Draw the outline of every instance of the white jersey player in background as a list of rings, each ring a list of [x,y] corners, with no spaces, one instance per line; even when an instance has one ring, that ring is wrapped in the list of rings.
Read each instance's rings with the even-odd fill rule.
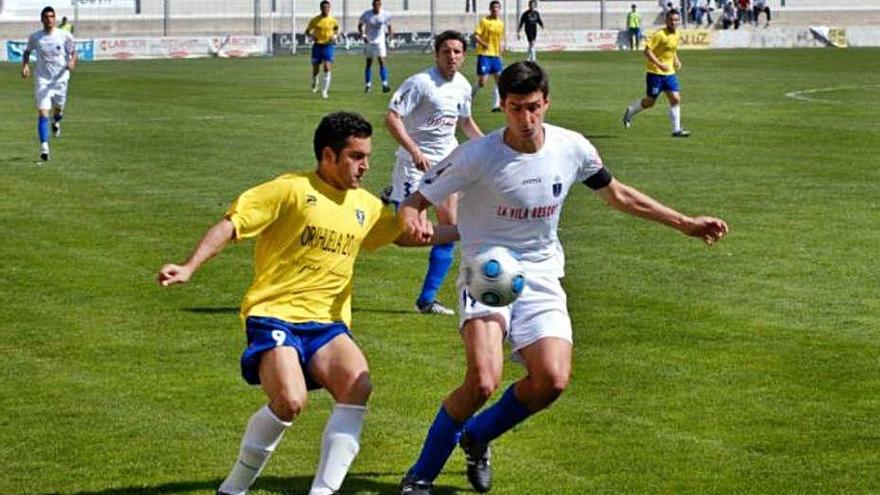
[[[508,307],[496,308],[482,305],[467,293],[463,277],[459,277],[460,330],[467,354],[467,369],[463,384],[446,397],[427,435],[421,454],[400,483],[402,495],[430,495],[433,482],[454,448],[457,438],[467,457],[467,477],[478,493],[491,488],[490,442],[525,419],[553,403],[568,386],[571,371],[572,333],[565,294],[559,279],[563,276],[564,258],[557,231],[562,205],[570,187],[580,182],[599,194],[612,208],[664,224],[712,245],[729,231],[725,221],[710,217],[689,217],[620,182],[606,170],[596,149],[581,134],[544,123],[544,117],[550,103],[548,76],[537,63],[525,61],[508,66],[498,79],[506,127],[461,146],[425,174],[419,189],[405,201],[400,210],[401,221],[410,234],[427,236],[431,233],[422,211],[457,191],[460,202],[458,225],[463,259],[485,245],[501,245],[521,254],[526,271],[527,284],[520,298]],[[500,386],[502,373],[504,338],[527,370],[526,376],[510,386],[499,401],[474,416]]]
[[[70,32],[56,28],[56,16],[53,7],[45,7],[40,14],[43,28],[29,35],[27,46],[23,54],[21,73],[22,78],[27,79],[30,75],[29,60],[33,52],[37,57],[35,71],[35,100],[38,112],[38,135],[40,143],[40,158],[44,161],[49,160],[49,110],[53,110],[52,130],[55,137],[59,137],[61,130],[60,124],[63,117],[63,111],[66,101],[70,72],[75,69],[77,57],[74,39]]]
[[[484,135],[471,115],[471,88],[466,78],[458,72],[465,57],[466,40],[460,32],[448,30],[435,37],[435,65],[430,68],[407,79],[393,95],[385,120],[386,126],[399,145],[389,199],[398,205],[408,196],[416,190],[425,171],[445,157],[458,145],[455,134],[457,124],[470,139]],[[436,295],[445,278],[454,259],[454,244],[437,244],[431,249],[428,269],[421,292],[416,302],[416,309],[425,314],[454,314],[437,300]],[[439,224],[453,226],[456,222],[456,196],[452,195],[436,203]]]
[[[358,31],[365,44],[365,92],[369,93],[371,89],[371,82],[372,74],[371,70],[373,58],[377,58],[379,65],[379,71],[383,93],[390,92],[389,76],[385,61],[387,54],[387,47],[386,38],[390,38],[393,33],[390,21],[390,14],[382,8],[382,0],[373,0],[371,9],[365,11],[360,17],[358,25]]]

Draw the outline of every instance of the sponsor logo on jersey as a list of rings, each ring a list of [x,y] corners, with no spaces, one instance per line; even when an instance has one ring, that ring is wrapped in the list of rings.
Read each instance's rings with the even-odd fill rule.
[[[523,180],[520,184],[524,186],[529,185],[533,185],[540,184],[542,181],[540,177],[534,177],[536,178],[531,178]]]

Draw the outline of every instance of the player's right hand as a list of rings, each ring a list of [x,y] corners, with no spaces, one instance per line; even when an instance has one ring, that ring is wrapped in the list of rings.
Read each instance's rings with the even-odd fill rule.
[[[21,71],[21,77],[26,80],[29,76],[30,71],[28,65],[23,65]]]
[[[668,72],[670,71],[670,67],[666,64],[657,64],[658,69],[659,69],[664,72]]]
[[[411,155],[413,163],[416,167],[418,169],[424,172],[426,172],[432,165],[429,159],[420,151],[415,151],[417,152]]]
[[[173,264],[166,264],[158,271],[157,280],[161,286],[165,287],[179,283],[185,283],[192,277],[192,270],[184,266]]]

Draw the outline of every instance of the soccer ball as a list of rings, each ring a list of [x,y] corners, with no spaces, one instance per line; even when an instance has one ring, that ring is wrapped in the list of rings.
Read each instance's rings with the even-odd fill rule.
[[[469,295],[487,306],[502,307],[511,304],[519,297],[525,286],[524,269],[516,253],[504,247],[495,246],[482,249],[465,264],[465,281]]]

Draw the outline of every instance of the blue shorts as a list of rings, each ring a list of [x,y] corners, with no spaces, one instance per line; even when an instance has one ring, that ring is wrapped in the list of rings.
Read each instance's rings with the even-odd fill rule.
[[[657,98],[660,93],[668,91],[673,92],[678,92],[680,88],[676,74],[668,75],[660,75],[648,72],[646,75],[646,93],[649,98]]]
[[[313,65],[315,65],[325,61],[333,63],[335,52],[335,44],[320,44],[316,43],[312,45],[311,60]]]
[[[338,335],[344,334],[352,337],[346,325],[340,322],[328,323],[311,322],[301,323],[293,323],[270,317],[247,317],[246,322],[246,329],[248,346],[242,354],[240,362],[242,376],[246,382],[252,385],[260,385],[259,368],[262,353],[277,347],[286,346],[293,347],[298,353],[300,365],[306,378],[307,388],[311,390],[323,387],[309,377],[307,365],[316,352]]]
[[[477,75],[480,76],[500,73],[503,69],[503,62],[501,57],[497,56],[490,56],[478,55],[477,60]]]

